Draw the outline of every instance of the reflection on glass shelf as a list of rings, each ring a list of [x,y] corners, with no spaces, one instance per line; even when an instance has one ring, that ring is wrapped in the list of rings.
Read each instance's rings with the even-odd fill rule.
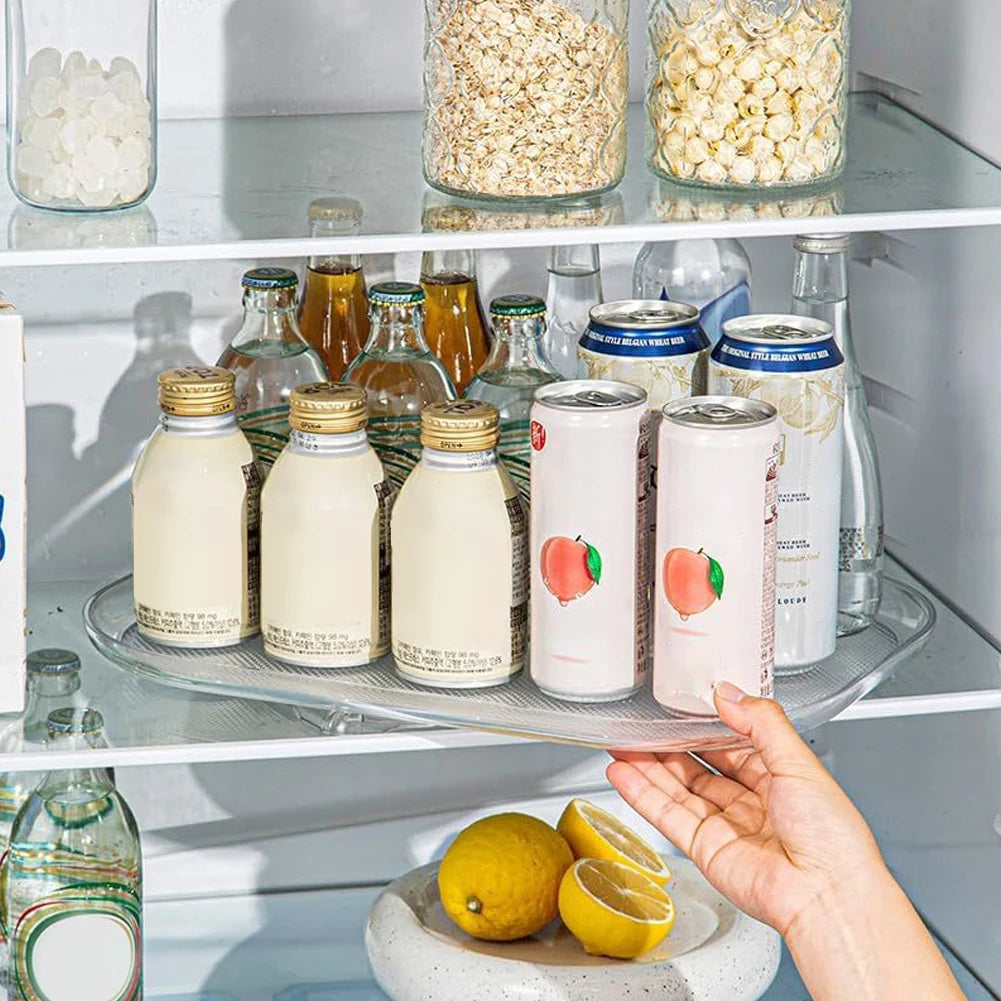
[[[846,173],[833,191],[788,192],[783,197],[714,195],[662,183],[646,169],[643,151],[643,107],[630,108],[629,163],[625,180],[611,195],[588,207],[573,202],[523,209],[431,197],[422,177],[420,159],[422,120],[420,112],[251,118],[163,122],[160,129],[160,177],[153,195],[139,213],[109,214],[95,228],[62,215],[21,209],[9,189],[0,190],[0,219],[8,219],[6,243],[0,238],[0,256],[7,265],[306,256],[321,246],[362,253],[453,247],[517,247],[557,243],[561,232],[575,230],[585,242],[633,242],[667,237],[794,234],[806,217],[815,231],[864,231],[1001,224],[1001,170],[883,97],[866,93],[852,96]],[[358,235],[311,241],[306,230],[307,206],[314,197],[342,195],[361,202],[365,220]]]
[[[157,1001],[294,1001],[388,1001],[369,976],[362,937],[367,914],[381,888],[330,890],[198,901],[154,902],[146,907],[146,996]],[[778,975],[761,1001],[801,1001],[809,995],[788,954],[784,951]],[[937,943],[959,979],[969,1001],[990,1001],[994,997],[953,952]]]

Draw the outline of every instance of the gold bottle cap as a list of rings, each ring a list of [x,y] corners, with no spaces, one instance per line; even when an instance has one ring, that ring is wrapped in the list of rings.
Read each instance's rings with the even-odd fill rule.
[[[317,382],[297,386],[290,395],[290,425],[294,430],[315,434],[338,434],[355,432],[364,428],[367,422],[367,394],[363,388],[353,385],[324,382]]]
[[[158,375],[159,401],[160,410],[167,415],[187,417],[200,417],[217,416],[234,411],[236,407],[235,392],[235,374],[231,371],[220,367],[208,366],[192,366],[166,370]]]
[[[488,403],[471,400],[458,400],[449,402],[430,404],[423,409],[421,415],[421,442],[423,446],[442,451],[455,452],[475,452],[496,448],[499,436],[499,414],[497,408]]]

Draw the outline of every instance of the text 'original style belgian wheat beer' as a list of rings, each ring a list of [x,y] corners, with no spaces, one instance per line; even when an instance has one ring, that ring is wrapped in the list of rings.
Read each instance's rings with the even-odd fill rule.
[[[648,407],[655,412],[674,400],[704,393],[710,343],[700,324],[699,309],[682,303],[656,300],[627,300],[596,305],[590,310],[590,324],[581,339],[578,353],[590,379],[620,380],[640,387],[646,391]]]
[[[132,481],[134,597],[138,629],[145,638],[170,646],[202,648],[233,645],[259,631],[259,500],[261,479],[251,446],[235,421],[234,373],[213,366],[171,369],[158,376],[160,421],[137,462]]]
[[[644,682],[648,667],[649,596],[649,531],[648,527],[650,423],[645,390],[626,383],[588,380],[556,383],[537,390],[531,418],[531,676],[545,693],[568,701],[597,702],[626,698]]]
[[[779,519],[776,576],[776,673],[813,664],[833,654],[836,646],[844,400],[845,396],[844,361],[828,323],[812,318],[781,315],[758,315],[726,321],[723,336],[713,352],[709,368],[710,392],[762,400],[777,409],[782,443],[779,482]]]
[[[517,488],[498,459],[499,412],[491,403],[463,400],[425,406],[421,414],[421,460],[404,482],[392,514],[392,648],[399,673],[407,679],[434,687],[464,689],[486,687],[506,682],[524,667],[528,619],[527,522]]]
[[[779,432],[775,409],[766,403],[729,397],[701,397],[665,406],[659,432],[658,503],[655,573],[654,696],[663,706],[681,712],[715,716],[713,688],[726,680],[755,695],[771,696],[774,655],[776,526],[778,518]]]
[[[321,382],[298,386],[290,396],[290,441],[275,463],[263,489],[261,503],[262,559],[261,626],[266,652],[282,661],[316,667],[345,667],[366,664],[389,651],[390,552],[389,527],[393,491],[365,432],[367,415],[365,390],[356,386]]]

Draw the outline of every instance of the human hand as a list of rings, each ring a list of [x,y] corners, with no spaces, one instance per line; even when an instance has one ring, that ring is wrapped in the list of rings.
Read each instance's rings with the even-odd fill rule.
[[[854,805],[792,727],[778,702],[748,696],[725,682],[716,687],[715,704],[724,723],[749,739],[753,747],[700,754],[711,770],[686,753],[655,754],[616,751],[607,778],[629,804],[694,861],[711,883],[740,909],[775,928],[787,941],[807,915],[821,917],[832,895],[857,888],[863,901],[872,887],[883,885],[889,878],[871,831]]]

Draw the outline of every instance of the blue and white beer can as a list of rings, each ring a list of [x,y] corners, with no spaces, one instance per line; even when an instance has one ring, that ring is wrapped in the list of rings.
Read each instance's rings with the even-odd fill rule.
[[[590,310],[590,323],[579,343],[578,354],[589,378],[625,382],[638,386],[647,392],[649,409],[659,413],[667,403],[705,393],[707,368],[710,343],[700,323],[700,313],[696,307],[679,302],[656,300],[625,300],[597,305]]]
[[[779,513],[776,574],[776,673],[795,673],[830,656],[835,651],[838,601],[838,566],[845,387],[844,361],[829,324],[821,320],[789,315],[770,314],[745,316],[727,321],[709,362],[708,383],[710,393],[757,399],[771,404],[778,411],[781,439],[778,500]]]

